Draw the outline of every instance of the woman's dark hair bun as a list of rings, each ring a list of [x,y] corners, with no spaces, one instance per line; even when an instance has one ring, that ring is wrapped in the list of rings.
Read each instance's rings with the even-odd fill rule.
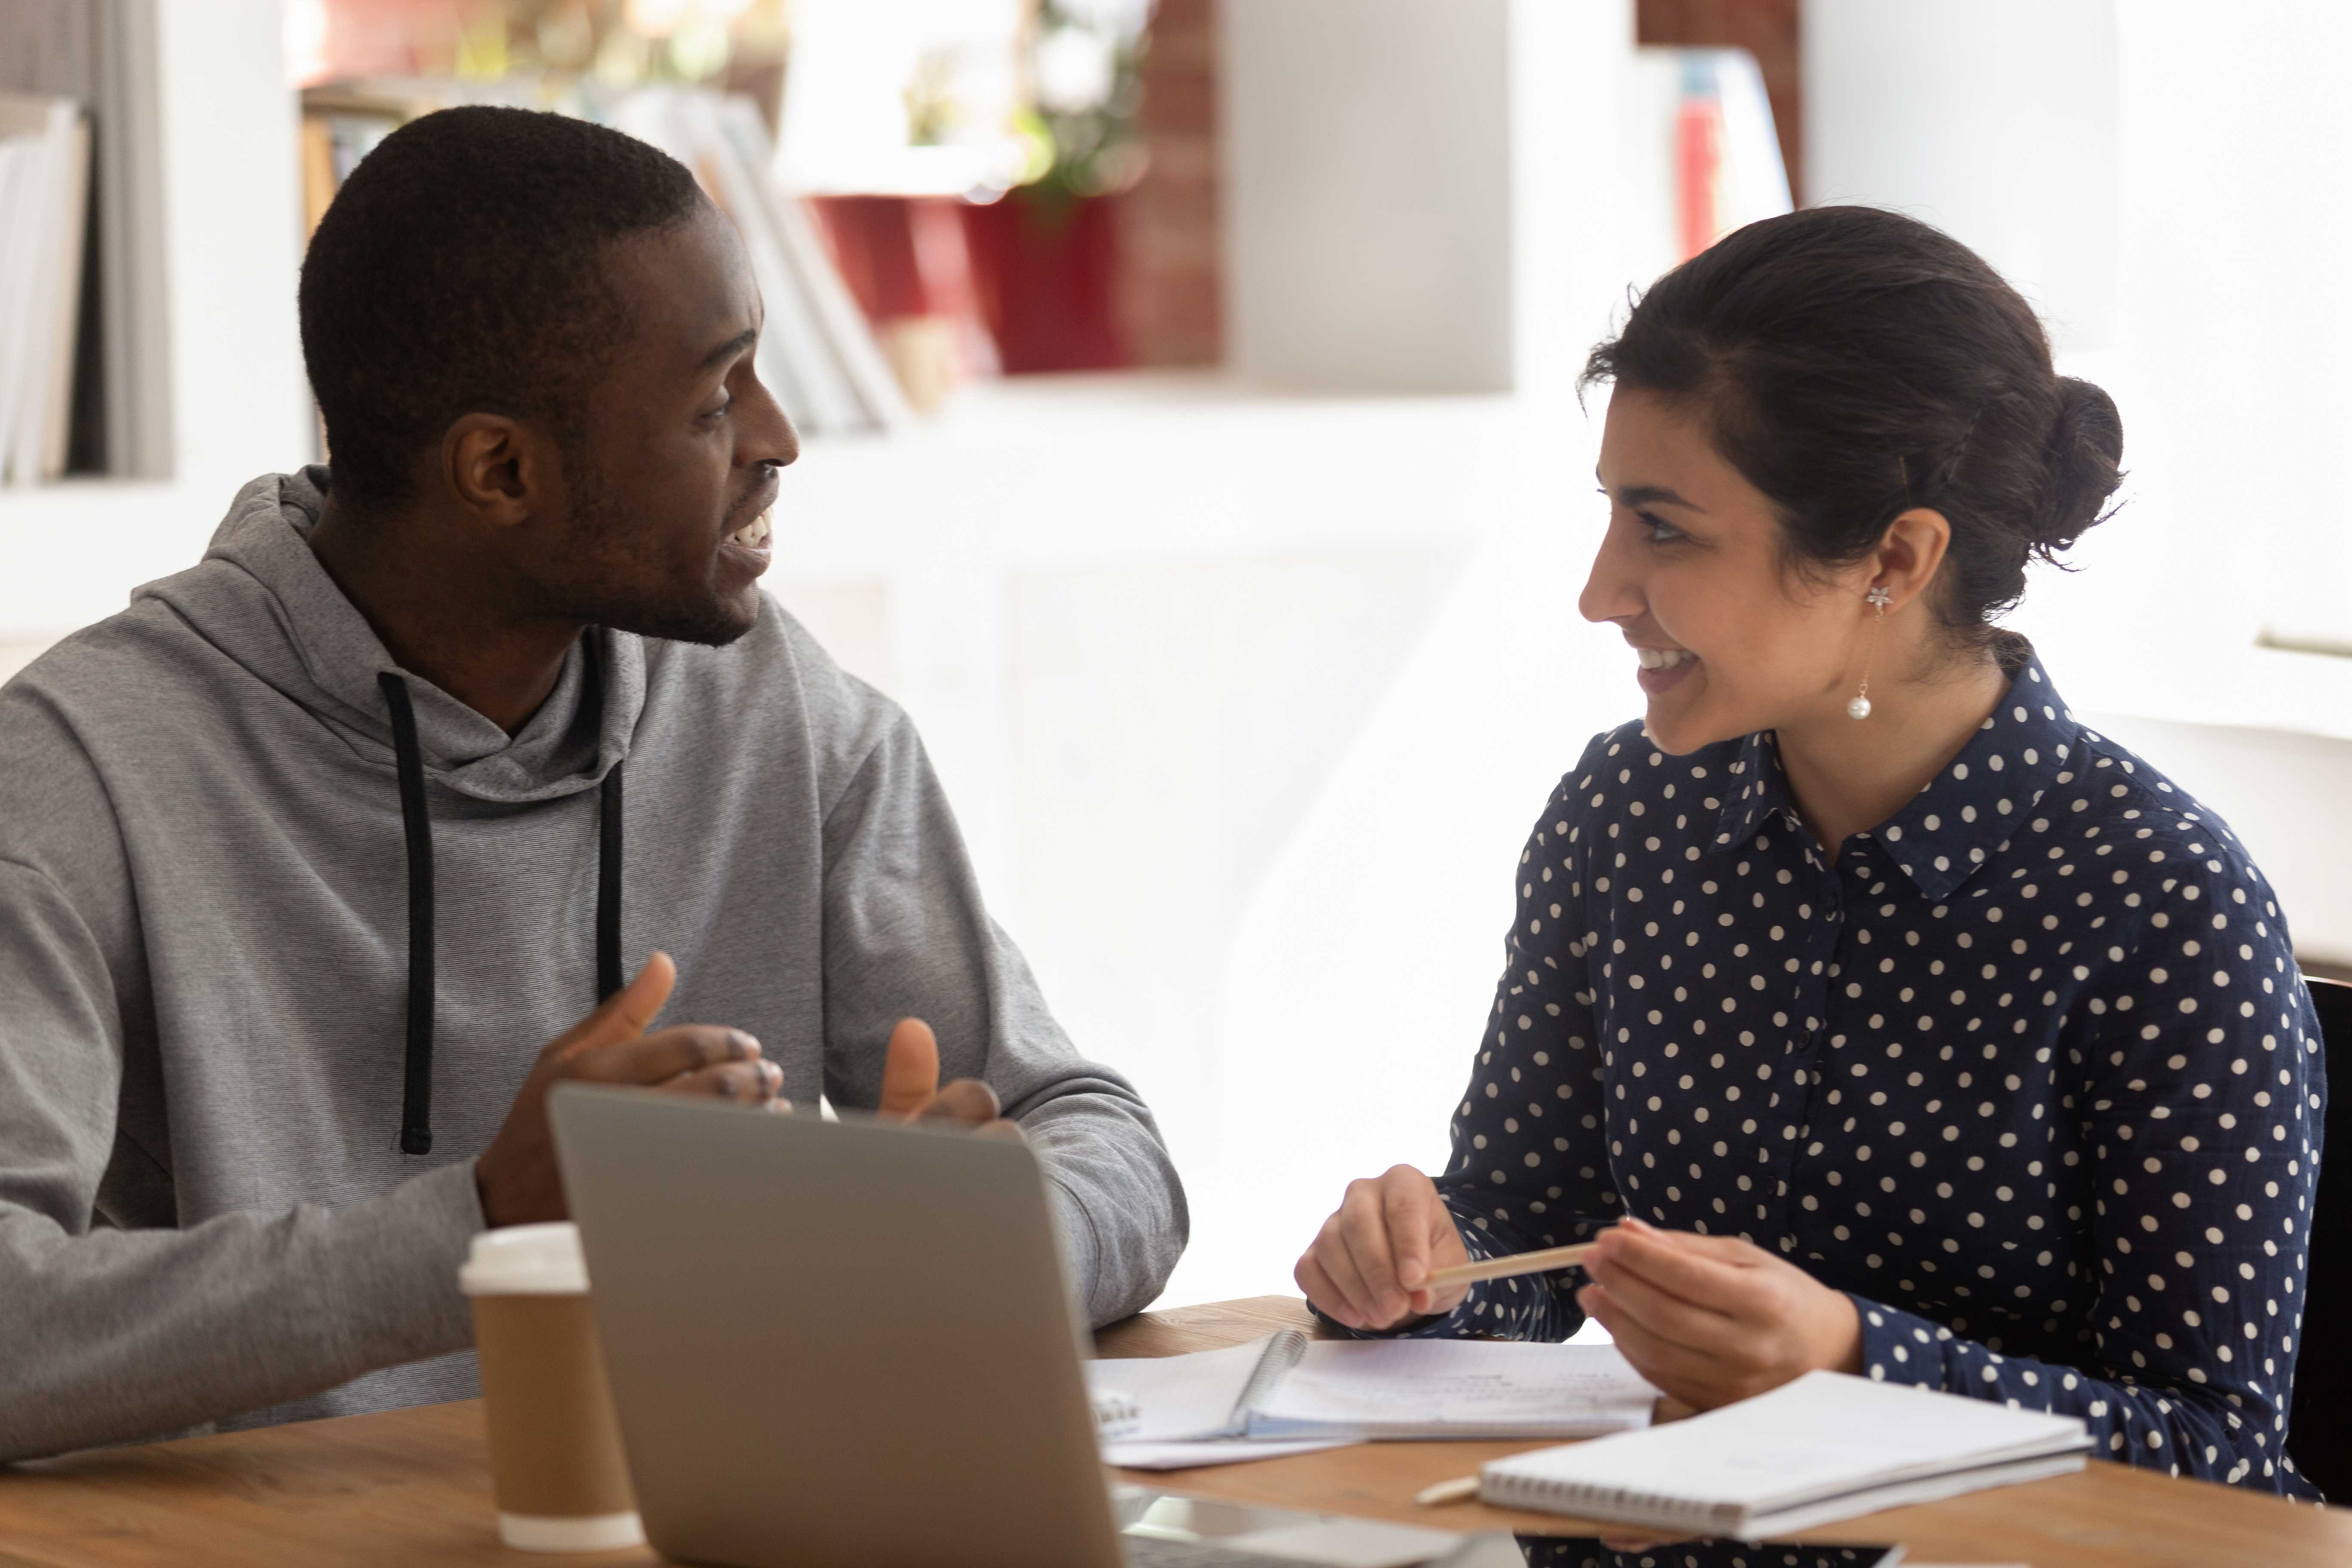
[[[1704,415],[1717,451],[1777,507],[1788,557],[1801,565],[1842,566],[1867,556],[1904,510],[1939,510],[1953,530],[1932,602],[1958,645],[1998,654],[2004,638],[1990,623],[2022,595],[2029,562],[2053,559],[2107,514],[2121,476],[2122,425],[2114,402],[2095,384],[2055,374],[2045,331],[2029,304],[1980,258],[1947,234],[1900,214],[1857,205],[1805,209],[1744,226],[1661,278],[1639,299],[1620,335],[1592,351],[1583,380],[1614,382],[1682,402]]]
[[[2087,530],[2113,514],[2107,503],[2122,481],[2123,433],[2120,414],[2111,397],[2098,385],[2074,377],[2058,377],[2059,407],[2048,447],[2052,495],[2044,526],[2031,540],[2034,553],[2048,561],[2073,545]]]

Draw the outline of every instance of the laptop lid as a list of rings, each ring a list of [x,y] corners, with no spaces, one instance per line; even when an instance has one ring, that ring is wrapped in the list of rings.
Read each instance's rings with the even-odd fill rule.
[[[1061,1268],[1041,1167],[1020,1142],[866,1121],[834,1122],[679,1096],[564,1083],[550,1098],[559,1163],[586,1255],[594,1312],[648,1541],[671,1558],[750,1567],[948,1562],[984,1568],[1112,1568],[1120,1562],[1081,1367],[1080,1335]]]

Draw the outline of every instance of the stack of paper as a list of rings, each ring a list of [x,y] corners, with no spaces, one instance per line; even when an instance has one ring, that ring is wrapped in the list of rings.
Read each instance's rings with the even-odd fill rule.
[[[1591,1443],[1540,1450],[1491,1462],[1481,1470],[1481,1497],[1488,1502],[1686,1533],[1760,1539],[1885,1509],[2079,1469],[2090,1445],[2082,1420],[1829,1372],[1814,1372],[1770,1392],[1685,1420]]]
[[[1253,1459],[1375,1439],[1586,1436],[1647,1426],[1658,1394],[1611,1346],[1429,1340],[1313,1342],[1294,1330],[1243,1345],[1177,1357],[1095,1362],[1088,1369],[1099,1412],[1118,1411],[1118,1426],[1105,1426],[1107,1459],[1130,1468],[1167,1468]]]
[[[0,93],[0,483],[23,484],[58,478],[65,467],[70,419],[73,362],[80,302],[91,147],[87,122],[71,99]]]

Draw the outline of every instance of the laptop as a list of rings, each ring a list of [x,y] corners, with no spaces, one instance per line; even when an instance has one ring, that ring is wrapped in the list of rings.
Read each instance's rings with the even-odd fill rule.
[[[1485,1555],[1470,1539],[1436,1531],[1203,1502],[1107,1483],[1082,1367],[1090,1339],[1066,1289],[1042,1168],[1024,1143],[922,1127],[778,1113],[708,1100],[565,1083],[550,1099],[559,1163],[586,1256],[593,1302],[638,1506],[650,1543],[670,1559],[741,1568],[954,1563],[963,1568],[1158,1568],[1158,1564],[1467,1563]]]

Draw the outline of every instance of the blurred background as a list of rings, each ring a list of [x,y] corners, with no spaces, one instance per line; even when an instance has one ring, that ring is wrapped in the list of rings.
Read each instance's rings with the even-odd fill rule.
[[[462,100],[541,105],[621,125],[684,158],[743,230],[771,313],[760,364],[809,436],[785,486],[772,589],[846,664],[912,711],[946,779],[992,902],[1082,1049],[1126,1068],[1157,1106],[1194,1199],[1196,1236],[1169,1302],[1274,1291],[1345,1180],[1405,1159],[1433,1168],[1490,1000],[1523,837],[1588,735],[1639,711],[1632,662],[1613,631],[1583,626],[1573,603],[1604,515],[1590,478],[1605,391],[1580,406],[1574,375],[1636,289],[1733,226],[1807,202],[1885,204],[1942,226],[1989,257],[2045,314],[2064,370],[2106,384],[2125,413],[2127,504],[2015,614],[2076,707],[2226,815],[2276,883],[2310,966],[2352,965],[2352,562],[2332,458],[2352,428],[2352,293],[2341,285],[2351,135],[2336,66],[2352,54],[2352,12],[2312,0],[0,0],[0,678],[144,582],[192,564],[238,484],[321,457],[292,309],[303,238],[353,163],[404,118]]]

